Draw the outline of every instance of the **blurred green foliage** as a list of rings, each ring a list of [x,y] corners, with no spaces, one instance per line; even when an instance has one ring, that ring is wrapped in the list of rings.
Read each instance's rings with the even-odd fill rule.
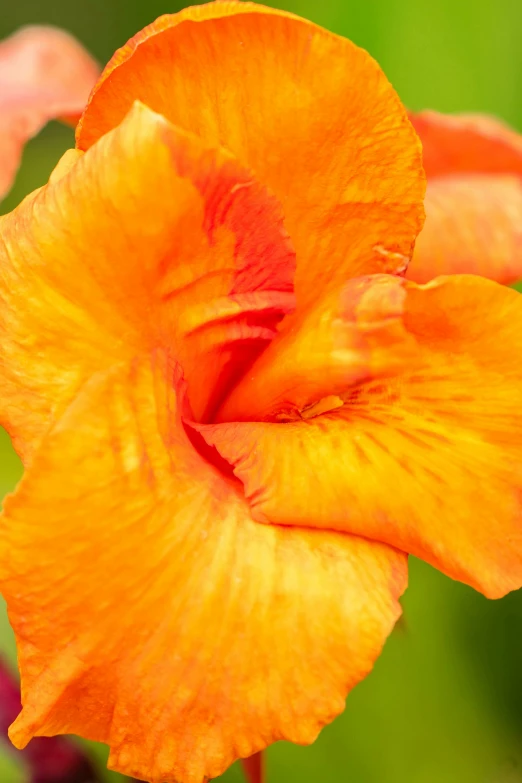
[[[522,783],[522,593],[492,603],[465,587],[447,579],[423,564],[412,559],[410,585],[404,600],[404,619],[392,635],[372,674],[349,696],[346,713],[325,730],[314,746],[304,749],[279,742],[267,754],[270,783],[461,783]],[[522,125],[522,104],[520,100],[522,7],[520,0],[441,0],[429,4],[411,0],[287,0],[278,4],[347,36],[369,50],[385,70],[406,104],[413,109],[428,107],[446,111],[483,111],[496,114],[520,129]],[[22,0],[8,5],[4,0],[0,17],[0,38],[26,23],[52,23],[70,30],[103,62],[136,31],[162,13],[179,10],[181,4],[159,0],[89,0],[83,4],[61,0]],[[43,183],[62,151],[73,144],[73,131],[52,123],[27,149],[17,183],[0,211],[11,209],[26,193]],[[22,471],[5,434],[0,431],[0,497],[13,487]],[[24,780],[23,768],[0,746],[0,783],[17,783]],[[4,608],[0,605],[0,649],[14,664],[14,647]],[[236,766],[224,776],[225,783],[240,783],[241,773]],[[108,772],[105,781],[114,783],[120,777]],[[92,751],[103,762],[104,749]]]
[[[415,109],[430,107],[445,111],[481,110],[495,113],[519,127],[522,122],[522,105],[520,98],[522,3],[518,0],[443,0],[427,3],[415,0],[281,0],[269,4],[295,12],[350,38],[368,50],[378,60],[406,104]],[[65,27],[79,37],[102,62],[106,62],[116,48],[160,14],[179,10],[185,3],[156,0],[91,0],[81,3],[64,0],[19,0],[15,4],[3,0],[0,18],[0,36],[4,36],[23,24],[48,23]]]

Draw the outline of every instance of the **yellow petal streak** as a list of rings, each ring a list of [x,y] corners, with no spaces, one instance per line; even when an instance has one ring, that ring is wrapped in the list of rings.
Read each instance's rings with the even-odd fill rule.
[[[14,212],[0,219],[0,420],[9,430],[26,463],[53,419],[59,417],[84,381],[95,372],[137,352],[159,346],[175,347],[194,395],[190,398],[196,415],[204,412],[212,391],[229,367],[235,370],[247,343],[253,357],[273,335],[276,322],[294,305],[291,290],[295,262],[277,201],[224,150],[210,148],[142,105],[136,104],[122,124],[86,153],[67,152],[46,186],[24,201]]]

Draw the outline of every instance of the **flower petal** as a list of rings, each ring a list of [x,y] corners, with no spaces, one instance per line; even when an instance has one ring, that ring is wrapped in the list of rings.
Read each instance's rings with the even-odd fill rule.
[[[403,271],[411,255],[414,239],[423,222],[424,175],[421,167],[420,146],[397,95],[372,57],[353,44],[293,15],[245,2],[218,2],[187,9],[178,14],[163,16],[140,32],[115,54],[98,82],[78,128],[77,144],[85,150],[121,119],[135,99],[139,99],[180,126],[197,134],[207,143],[226,147],[272,190],[284,206],[285,222],[297,252],[296,294],[302,305],[318,296],[321,291],[357,274]]]
[[[222,476],[194,450],[180,421],[179,373],[158,351],[93,375],[44,439],[16,493],[6,501],[0,536],[5,555],[0,560],[0,584],[17,638],[24,709],[10,731],[16,746],[22,746],[35,734],[76,733],[111,745],[110,766],[153,783],[201,783],[220,774],[236,757],[251,755],[278,738],[307,744],[343,708],[346,692],[368,673],[400,611],[397,600],[406,583],[406,558],[393,548],[337,533],[265,526],[253,522],[239,484]]]
[[[474,273],[508,284],[522,278],[522,136],[494,118],[483,115],[446,115],[431,111],[409,115],[423,143],[424,164],[429,180],[425,203],[427,216],[426,224],[417,241],[414,256],[407,275],[412,281],[425,282],[440,274]]]
[[[96,773],[87,756],[78,745],[64,738],[38,738],[18,756],[27,771],[24,779],[33,783],[83,783],[96,780]],[[18,680],[6,666],[0,656],[0,736],[2,745],[6,737],[8,728],[21,709],[19,685]],[[9,782],[4,779],[4,783]]]
[[[474,273],[508,285],[522,278],[522,178],[517,176],[468,174],[436,178],[428,183],[425,203],[427,220],[417,240],[412,261],[408,269],[407,277],[418,282],[426,282],[441,274]]]
[[[17,169],[24,143],[33,136],[51,119],[66,118],[72,122],[77,121],[100,72],[98,64],[73,37],[64,31],[51,27],[30,26],[22,29],[0,43],[0,199],[8,191]]]
[[[322,297],[313,307],[298,312],[291,320],[291,327],[282,330],[232,391],[217,414],[217,421],[287,420],[315,413],[317,403],[345,393],[346,389],[368,380],[393,375],[419,359],[417,342],[405,329],[402,318],[406,292],[400,278],[383,275],[354,279],[342,290]]]
[[[393,277],[386,286],[379,277],[370,289],[353,280],[342,304],[330,312],[330,326],[339,333],[338,320],[349,320],[344,356],[342,340],[323,355],[326,375],[334,362],[346,361],[346,387],[333,389],[337,402],[308,409],[285,423],[226,423],[199,427],[206,441],[233,465],[235,475],[242,480],[256,520],[346,531],[379,540],[422,558],[451,576],[468,583],[493,598],[522,585],[522,365],[522,297],[518,293],[476,276],[450,276],[421,287]],[[273,377],[284,376],[285,351],[272,357]],[[289,378],[285,379],[286,400],[301,405],[298,377],[293,395]],[[389,288],[389,316],[386,320],[386,296],[374,294],[374,287]],[[401,319],[397,317],[400,297],[394,288],[403,293]],[[244,381],[244,393],[254,394],[254,386]],[[315,334],[308,332],[309,346],[313,351]],[[360,356],[354,356],[359,331]],[[291,362],[287,367],[288,377],[295,370]],[[248,377],[258,374],[255,364]],[[418,355],[411,356],[412,342]],[[351,313],[345,304],[352,299]]]
[[[410,119],[422,142],[424,167],[429,180],[435,177],[460,173],[505,174],[522,175],[522,136],[501,121],[488,115],[474,114],[447,115],[429,110],[410,114]]]
[[[175,351],[189,382],[194,411],[198,416],[211,401],[211,395],[246,357],[250,361],[273,336],[278,319],[293,306],[292,283],[295,256],[283,229],[279,205],[228,153],[203,146],[198,139],[173,127],[164,118],[137,104],[122,124],[86,153],[66,158],[48,185],[0,221],[0,420],[15,438],[17,447],[27,454],[86,377],[144,346],[168,345]]]

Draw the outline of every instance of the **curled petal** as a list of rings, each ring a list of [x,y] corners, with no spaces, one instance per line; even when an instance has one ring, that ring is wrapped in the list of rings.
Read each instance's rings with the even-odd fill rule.
[[[242,362],[251,361],[273,336],[278,319],[293,306],[294,253],[283,229],[279,205],[229,153],[208,147],[142,105],[136,105],[122,124],[87,152],[67,154],[47,185],[0,221],[0,336],[0,421],[13,435],[18,449],[27,458],[51,421],[67,405],[87,376],[141,349],[167,344],[176,354],[191,385],[193,410],[199,416]]]
[[[416,114],[411,112],[410,119],[422,142],[424,167],[429,180],[446,175],[468,173],[522,175],[522,136],[498,119],[486,115],[474,114],[447,115],[429,110]]]
[[[180,376],[170,359],[157,352],[94,374],[47,434],[15,494],[6,501],[0,539],[9,556],[1,558],[0,584],[17,638],[24,709],[11,729],[12,740],[21,748],[36,734],[74,733],[109,744],[111,767],[153,783],[199,783],[219,775],[235,758],[249,756],[278,739],[311,743],[322,726],[343,709],[347,691],[368,673],[400,611],[397,600],[406,582],[406,556],[387,546],[340,533],[260,525],[253,521],[238,483],[223,477],[194,450],[180,421]],[[68,466],[67,481],[63,479],[64,460]]]
[[[494,598],[522,585],[522,462],[519,450],[522,439],[522,297],[518,293],[476,276],[450,276],[421,287],[393,277],[385,285],[380,277],[370,288],[352,280],[342,300],[329,314],[330,328],[339,334],[338,319],[349,322],[345,332],[346,387],[336,386],[334,399],[317,400],[316,407],[301,408],[299,375],[292,392],[291,377],[295,369],[284,350],[272,355],[272,377],[285,376],[286,402],[294,403],[297,413],[285,422],[225,423],[198,427],[205,438],[233,466],[235,475],[243,482],[255,519],[266,522],[346,531],[382,541],[422,558],[451,576],[467,583]],[[333,349],[322,342],[325,375],[343,359],[342,342]],[[308,333],[309,350],[315,350],[313,330]],[[257,377],[256,364],[248,374]],[[376,286],[381,290],[377,297],[371,290]]]
[[[217,416],[219,421],[280,420],[300,418],[301,414],[317,415],[317,405],[323,400],[333,402],[349,388],[372,378],[390,376],[418,360],[417,342],[407,331],[403,322],[403,310],[406,291],[400,279],[384,275],[355,279],[342,290],[323,297],[313,306],[296,314],[268,347],[226,399]]]
[[[357,274],[404,271],[423,220],[424,175],[421,164],[420,145],[396,94],[373,58],[353,44],[295,16],[247,2],[215,2],[161,17],[138,34],[113,56],[97,84],[77,131],[77,145],[84,150],[119,122],[137,98],[181,127],[197,133],[206,143],[225,146],[276,194],[283,206],[285,223],[297,251],[296,293],[300,305],[315,299],[321,292]]]
[[[508,285],[522,278],[522,177],[499,175],[462,174],[436,178],[429,182],[426,195],[426,223],[417,240],[412,261],[408,269],[407,277],[417,282],[426,282],[442,274],[473,273]]]
[[[51,119],[64,118],[75,123],[81,114],[100,71],[98,64],[73,37],[64,31],[51,27],[30,26],[22,29],[0,43],[0,198],[7,192],[16,173],[24,143],[33,136]]]

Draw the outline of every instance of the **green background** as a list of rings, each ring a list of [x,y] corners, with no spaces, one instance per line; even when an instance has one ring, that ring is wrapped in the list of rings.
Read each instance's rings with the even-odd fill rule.
[[[410,586],[404,599],[404,618],[394,632],[372,674],[349,695],[346,712],[326,729],[312,748],[302,748],[279,742],[268,751],[269,780],[273,783],[340,783],[522,783],[522,594],[513,593],[500,601],[490,602],[463,585],[452,582],[414,559],[411,564]],[[485,111],[502,117],[520,130],[522,126],[520,87],[522,83],[522,3],[518,0],[436,0],[428,4],[417,0],[320,0],[289,0],[279,5],[349,37],[369,50],[380,63],[406,104],[415,110],[426,107],[447,111]],[[68,0],[19,0],[5,8],[6,0],[2,0],[0,38],[26,23],[53,23],[72,31],[103,63],[130,36],[161,13],[177,11],[183,6],[158,0],[87,0],[73,3]],[[61,152],[73,144],[72,131],[53,123],[28,145],[16,186],[0,210],[8,211],[29,191],[43,183]],[[0,496],[14,486],[21,469],[4,433],[0,433]],[[0,783],[24,781],[24,772],[15,757],[0,748]],[[4,611],[0,606],[0,649],[14,661],[13,644]],[[239,769],[233,768],[222,778],[229,783],[241,780]],[[117,781],[120,777],[108,772],[106,781]],[[100,759],[104,749],[89,749]]]

